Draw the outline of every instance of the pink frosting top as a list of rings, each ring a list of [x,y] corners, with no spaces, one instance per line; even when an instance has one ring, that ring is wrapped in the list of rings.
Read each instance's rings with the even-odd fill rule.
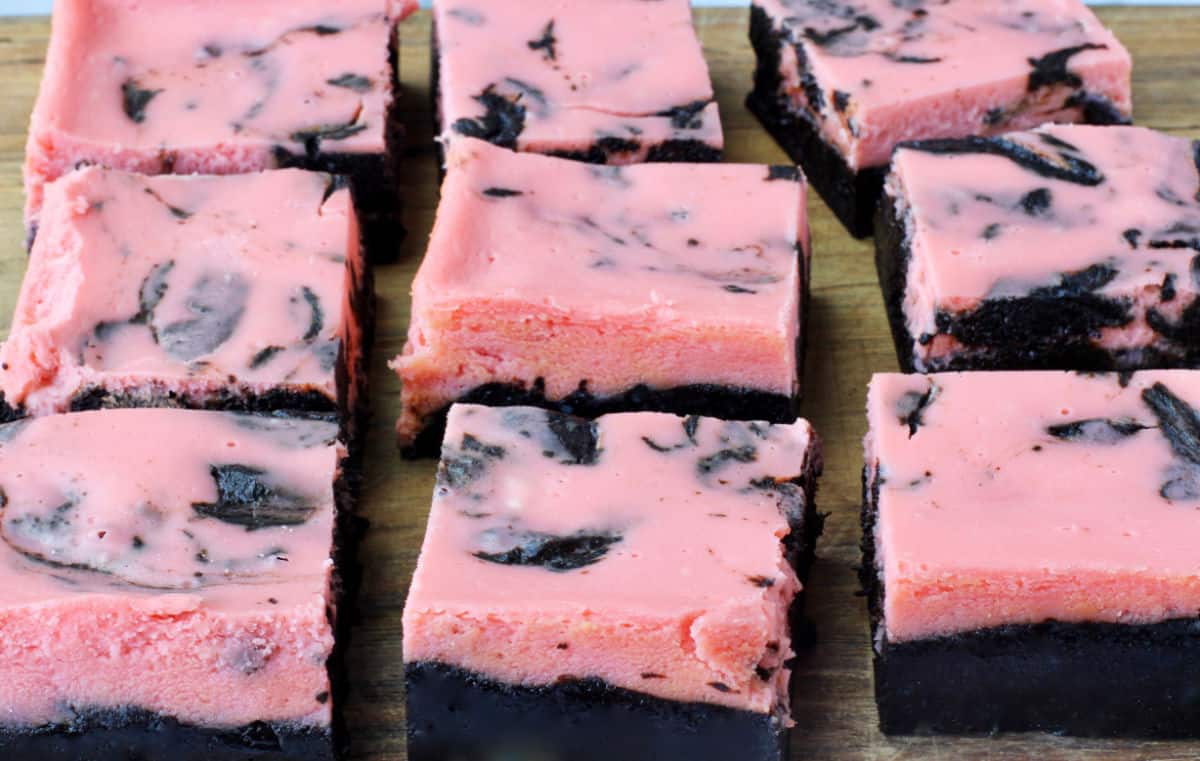
[[[807,268],[808,240],[803,179],[793,167],[720,164],[650,164],[627,167],[603,167],[508,151],[479,140],[463,139],[452,143],[438,213],[427,254],[414,281],[412,320],[405,352],[392,363],[404,381],[401,438],[416,433],[424,418],[480,384],[494,382],[526,385],[544,377],[547,398],[562,399],[583,382],[597,396],[616,394],[640,383],[663,389],[697,383],[718,384],[792,395],[797,389],[796,350],[802,281]]]
[[[902,148],[897,151],[888,187],[906,224],[911,254],[903,306],[910,333],[928,338],[912,347],[918,368],[957,350],[957,342],[938,328],[937,312],[954,313],[976,308],[986,299],[1018,298],[1061,285],[1069,276],[1090,271],[1098,274],[1091,294],[1127,302],[1128,322],[1106,328],[1095,337],[1097,344],[1111,349],[1136,348],[1158,340],[1150,324],[1175,323],[1200,292],[1192,267],[1194,241],[1200,228],[1199,150],[1191,141],[1136,127],[1049,126],[971,148],[951,143],[952,152]]]
[[[894,146],[902,140],[991,134],[1032,127],[1047,121],[1080,121],[1083,107],[1099,105],[1126,119],[1131,114],[1130,55],[1080,0],[944,0],[940,2],[879,0],[754,0],[768,13],[787,44],[780,44],[783,94],[815,121],[825,140],[838,148],[853,169],[885,165]]]
[[[1200,523],[1197,511],[1200,504],[1200,372],[1160,371],[1123,376],[1049,372],[940,374],[929,376],[875,375],[868,395],[867,471],[879,492],[876,534],[877,565],[885,588],[884,622],[888,639],[896,641],[1004,625],[1046,621],[1144,623],[1200,615]]]
[[[49,185],[41,224],[8,339],[0,351],[0,387],[9,403],[37,414],[66,411],[75,395],[93,388],[121,391],[186,394],[201,398],[218,392],[315,391],[337,401],[335,365],[343,342],[349,356],[359,351],[359,326],[346,302],[353,280],[352,271],[363,267],[349,190],[335,188],[331,176],[292,169],[233,176],[142,176],[88,167]]]
[[[802,526],[804,492],[794,483],[820,457],[817,439],[807,421],[778,426],[651,413],[605,415],[593,423],[534,408],[452,407],[428,528],[403,617],[405,662],[430,661],[452,665],[510,683],[544,686],[562,678],[599,678],[615,686],[667,699],[713,703],[787,718],[787,659],[792,656],[786,612],[800,585],[785,557],[781,540]]]
[[[328,681],[325,664],[334,640],[327,616],[333,512],[333,484],[340,455],[333,423],[178,410],[142,409],[78,413],[21,421],[0,427],[0,632],[0,725],[18,725],[68,721],[75,710],[135,707],[208,726],[239,726],[257,720],[324,726],[329,724]]]
[[[274,149],[304,156],[307,143],[320,142],[323,151],[356,153],[384,151],[385,116],[392,97],[388,48],[393,22],[415,9],[414,0],[254,0],[254,13],[246,13],[243,0],[61,0],[55,3],[53,29],[42,86],[32,118],[26,158],[27,220],[40,209],[42,185],[83,162],[148,173],[227,173],[260,170],[274,165]]]
[[[590,0],[524,0],[517,9],[502,0],[438,0],[434,4],[439,70],[439,107],[444,139],[462,134],[493,139],[521,150],[540,152],[583,151],[603,140],[610,140],[609,164],[644,160],[654,146],[673,140],[696,140],[720,150],[723,140],[713,89],[693,26],[689,0]],[[508,117],[503,124],[491,123],[502,113]]]

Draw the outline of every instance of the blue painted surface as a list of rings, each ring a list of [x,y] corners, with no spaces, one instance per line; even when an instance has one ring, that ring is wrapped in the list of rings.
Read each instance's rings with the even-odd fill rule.
[[[0,0],[0,15],[32,15],[48,13],[52,6],[52,0]],[[1096,5],[1160,5],[1179,6],[1200,4],[1200,0],[1089,0],[1089,4]],[[696,6],[731,6],[745,4],[736,0],[692,0]],[[422,5],[428,5],[427,0],[423,0]]]

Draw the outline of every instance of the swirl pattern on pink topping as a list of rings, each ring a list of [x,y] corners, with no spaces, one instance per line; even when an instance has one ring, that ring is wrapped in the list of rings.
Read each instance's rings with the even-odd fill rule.
[[[153,409],[88,412],[25,420],[0,426],[0,681],[6,725],[68,723],[77,712],[130,708],[173,717],[183,723],[234,728],[258,721],[329,727],[328,680],[325,665],[334,641],[329,618],[335,480],[341,453],[335,423],[209,412]]]

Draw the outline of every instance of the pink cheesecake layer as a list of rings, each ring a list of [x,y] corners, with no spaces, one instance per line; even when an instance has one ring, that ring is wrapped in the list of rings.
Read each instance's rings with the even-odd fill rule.
[[[1099,97],[1125,118],[1131,114],[1130,55],[1080,0],[1032,0],[916,2],[897,3],[892,0],[856,0],[852,2],[819,2],[815,0],[756,0],[790,44],[781,45],[781,94],[815,123],[825,140],[835,147],[853,170],[886,164],[893,148],[904,140],[992,134],[1030,128],[1049,121],[1068,122],[1083,120],[1083,100]]]
[[[494,382],[527,386],[543,378],[547,399],[563,399],[583,383],[596,396],[614,395],[640,383],[662,390],[692,384],[712,384],[793,395],[797,392],[796,337],[809,248],[803,179],[793,169],[784,179],[764,165],[652,164],[629,167],[601,167],[505,150],[476,139],[453,141],[438,214],[427,253],[414,282],[412,320],[404,353],[391,363],[403,380],[400,439],[410,442],[432,414],[479,385]]]
[[[913,337],[926,334],[935,340],[914,344],[914,362],[919,369],[960,349],[953,337],[940,335],[936,314],[970,311],[989,299],[1019,298],[1060,283],[1064,276],[1099,266],[1113,270],[1113,276],[1092,292],[1099,296],[1128,302],[1129,323],[1098,332],[1092,339],[1097,346],[1112,350],[1146,347],[1160,339],[1147,321],[1175,323],[1200,292],[1192,267],[1193,242],[1200,228],[1198,152],[1191,141],[1136,127],[1094,127],[1065,125],[1010,135],[1006,138],[1059,166],[1069,160],[1086,162],[1100,177],[1094,185],[1044,175],[1001,155],[978,153],[941,154],[917,149],[899,148],[887,186],[905,225],[910,254],[903,307],[906,323]]]
[[[804,508],[803,492],[785,481],[803,476],[820,459],[819,442],[807,421],[775,426],[650,413],[604,415],[595,422],[595,447],[587,457],[577,435],[571,448],[559,414],[528,407],[500,408],[458,404],[451,409],[432,513],[403,618],[405,662],[431,661],[448,664],[509,683],[532,686],[572,677],[596,677],[616,686],[671,700],[705,702],[787,717],[788,606],[801,585],[783,553],[781,540],[799,527]],[[502,560],[505,553],[534,553],[536,544],[555,538],[606,542],[589,561],[569,568]]]
[[[392,98],[388,51],[393,23],[416,8],[412,0],[343,0],[333,4],[319,0],[255,0],[251,13],[242,0],[63,0],[55,5],[52,35],[40,92],[32,117],[26,155],[27,224],[36,221],[44,184],[81,164],[95,164],[144,173],[238,173],[274,167],[277,151],[303,156],[311,136],[318,135],[323,152],[380,153],[385,149],[386,113]]]
[[[645,160],[654,147],[673,140],[697,141],[720,151],[723,146],[721,126],[708,71],[692,23],[690,3],[686,0],[603,0],[583,3],[566,0],[526,0],[517,8],[496,0],[439,0],[434,3],[435,40],[438,48],[438,108],[445,141],[484,125],[487,108],[485,93],[503,98],[523,113],[520,126],[504,142],[519,150],[546,153],[585,151],[602,139],[617,139],[634,143],[609,155],[608,163],[628,163]],[[672,113],[682,107],[686,114]]]
[[[879,495],[875,536],[878,570],[884,586],[884,622],[889,641],[900,641],[1006,625],[1046,621],[1144,623],[1200,615],[1200,525],[1195,521],[1200,502],[1200,412],[1200,374],[1190,371],[1156,371],[1124,376],[1050,372],[939,374],[929,376],[875,375],[868,396],[867,471]]]
[[[134,707],[204,726],[241,726],[257,720],[327,727],[330,719],[326,662],[334,641],[328,618],[335,479],[340,453],[334,424],[181,410],[109,410],[34,419],[0,426],[0,724],[16,726],[66,721],[74,710]],[[258,504],[221,505],[218,471],[238,471],[257,484]]]
[[[8,404],[38,415],[67,410],[75,396],[93,389],[161,396],[170,393],[201,399],[232,393],[314,392],[338,404],[336,368],[341,350],[352,368],[361,349],[361,327],[348,299],[363,265],[349,190],[336,188],[332,177],[295,169],[222,177],[143,176],[89,167],[48,185],[42,220],[7,342],[0,351],[0,387]]]

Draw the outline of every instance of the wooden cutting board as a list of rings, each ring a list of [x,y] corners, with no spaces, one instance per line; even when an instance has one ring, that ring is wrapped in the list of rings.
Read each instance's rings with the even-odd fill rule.
[[[818,507],[830,514],[809,585],[808,610],[818,627],[818,644],[797,661],[798,694],[793,759],[1041,759],[1200,759],[1200,743],[1149,743],[1083,740],[1034,735],[993,738],[885,738],[877,731],[870,671],[870,648],[863,600],[856,596],[855,566],[858,560],[861,448],[865,386],[872,372],[897,369],[868,244],[850,239],[815,195],[810,201],[814,246],[814,281],[804,411],[826,441],[826,466]],[[401,351],[408,320],[408,290],[433,221],[437,194],[428,87],[429,13],[421,12],[402,26],[401,80],[411,146],[402,182],[409,234],[400,263],[378,268],[379,324],[372,374],[374,416],[369,445],[363,510],[373,524],[362,551],[366,575],[351,658],[352,697],[346,709],[354,738],[353,758],[375,760],[405,758],[400,616],[419,548],[433,484],[434,462],[402,462],[393,446],[392,427],[398,413],[398,382],[384,362]],[[1105,8],[1098,12],[1134,54],[1135,113],[1139,123],[1181,135],[1200,136],[1200,8]],[[49,30],[46,18],[0,20],[0,318],[6,330],[25,264],[20,169],[28,117],[36,91]],[[720,102],[729,161],[783,163],[786,158],[742,106],[753,66],[745,9],[698,10],[697,23]]]

